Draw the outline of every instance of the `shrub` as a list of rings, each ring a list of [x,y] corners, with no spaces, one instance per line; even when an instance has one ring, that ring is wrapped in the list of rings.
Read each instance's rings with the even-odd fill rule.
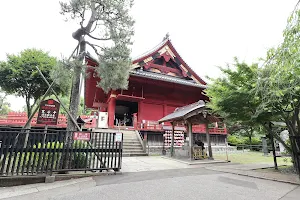
[[[229,145],[231,145],[235,146],[241,144],[243,144],[243,140],[238,137],[234,135],[230,135],[229,137],[228,135],[228,141]]]
[[[251,142],[252,145],[262,145],[262,142],[260,138],[256,137],[252,137]],[[244,144],[250,145],[250,141],[248,137],[243,137],[243,140]]]

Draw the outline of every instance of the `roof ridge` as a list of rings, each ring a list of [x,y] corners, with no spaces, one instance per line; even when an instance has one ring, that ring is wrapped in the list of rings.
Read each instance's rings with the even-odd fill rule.
[[[163,46],[169,41],[171,40],[167,37],[163,39],[163,41],[150,50],[149,50],[138,56],[134,58],[133,57],[133,61],[137,60],[144,57],[149,54],[153,53],[154,52]]]

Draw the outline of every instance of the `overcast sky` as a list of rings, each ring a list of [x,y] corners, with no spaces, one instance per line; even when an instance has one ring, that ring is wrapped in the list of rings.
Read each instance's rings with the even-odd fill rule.
[[[259,57],[264,57],[268,48],[278,45],[282,39],[282,32],[286,25],[287,19],[298,0],[201,0],[187,0],[183,1],[175,0],[135,0],[135,5],[131,13],[136,21],[134,41],[132,48],[132,58],[136,57],[151,49],[161,42],[166,33],[170,33],[170,38],[174,46],[185,61],[199,76],[205,78],[205,76],[217,77],[221,74],[216,66],[224,66],[232,61],[235,56],[249,63],[257,61]],[[6,60],[6,53],[16,53],[26,48],[38,48],[49,52],[54,56],[61,57],[61,55],[68,56],[76,46],[76,42],[71,35],[77,27],[77,23],[65,22],[64,17],[59,14],[59,0],[14,0],[1,2],[0,12],[1,26],[0,60]],[[20,109],[23,105],[20,100],[10,97],[9,99],[14,109]]]

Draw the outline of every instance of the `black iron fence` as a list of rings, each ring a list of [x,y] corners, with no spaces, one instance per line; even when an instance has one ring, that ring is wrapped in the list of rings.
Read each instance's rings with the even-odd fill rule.
[[[118,171],[121,169],[122,157],[122,146],[123,136],[117,135],[114,133],[92,132],[68,132],[65,130],[54,130],[32,129],[24,130],[12,128],[0,128],[0,176],[29,175],[40,175],[47,174],[51,175],[56,172],[75,171],[94,171],[111,170]]]

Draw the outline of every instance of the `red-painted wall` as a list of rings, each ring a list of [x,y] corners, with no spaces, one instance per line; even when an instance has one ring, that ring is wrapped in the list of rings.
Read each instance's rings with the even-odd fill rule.
[[[144,120],[152,121],[156,121],[169,114],[173,112],[177,107],[181,107],[201,100],[207,100],[208,98],[201,94],[203,89],[194,87],[161,81],[131,76],[129,80],[129,85],[127,90],[120,90],[116,91],[116,95],[121,94],[125,95],[128,97],[132,96],[141,97],[145,99],[138,101],[138,113],[137,115],[138,123],[140,123]],[[86,104],[88,107],[92,107],[93,102],[99,102],[106,103],[108,96],[100,88],[96,88],[96,84],[99,79],[95,77],[91,76],[86,80],[86,88],[85,92]]]
[[[142,79],[140,80],[130,80],[130,86],[127,92],[128,92],[129,96],[132,88],[141,88],[142,92],[141,93],[145,99],[139,102],[138,119],[139,124],[143,120],[156,121],[169,114],[173,112],[177,107],[181,107],[198,101],[201,100],[208,99],[201,94],[202,90],[199,88],[184,86],[176,84],[159,81],[152,80],[148,81]]]

